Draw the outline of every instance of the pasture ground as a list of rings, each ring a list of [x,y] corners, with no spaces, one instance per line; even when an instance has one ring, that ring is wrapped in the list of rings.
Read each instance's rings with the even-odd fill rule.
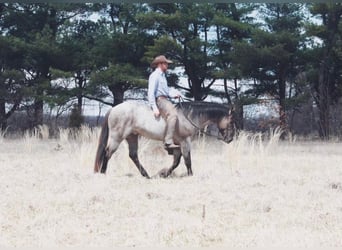
[[[279,142],[276,134],[268,140],[261,141],[259,136],[250,136],[243,134],[235,141],[228,145],[216,140],[202,139],[193,142],[192,158],[194,177],[184,177],[186,170],[183,161],[169,179],[155,178],[148,180],[142,177],[128,157],[127,144],[123,143],[110,161],[106,175],[93,174],[93,165],[99,131],[85,128],[76,140],[69,140],[67,131],[61,131],[59,139],[46,139],[46,130],[41,130],[42,140],[35,134],[27,134],[21,139],[5,139],[0,136],[0,246],[58,247],[63,246],[179,246],[286,247],[342,247],[342,144],[338,142]],[[161,147],[161,143],[142,139],[140,143],[140,159],[149,174],[154,175],[161,169],[170,165],[172,160]]]

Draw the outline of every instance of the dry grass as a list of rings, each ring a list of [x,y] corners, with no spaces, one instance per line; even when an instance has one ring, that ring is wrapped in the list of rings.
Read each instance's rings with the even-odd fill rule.
[[[0,185],[1,189],[0,204],[0,246],[212,246],[273,247],[277,246],[296,247],[342,247],[342,151],[340,142],[280,142],[277,132],[268,140],[261,142],[261,135],[240,134],[239,139],[228,145],[206,138],[193,142],[193,177],[183,177],[186,169],[182,162],[171,178],[166,179],[156,178],[149,180],[142,178],[128,156],[127,145],[123,143],[110,161],[107,175],[93,175],[93,164],[99,130],[93,131],[85,127],[76,140],[68,140],[68,130],[60,130],[60,139],[48,139],[46,128],[41,128],[32,134],[26,134],[23,139],[7,140],[0,134]],[[142,139],[140,143],[140,158],[149,174],[153,175],[161,169],[170,165],[172,160],[161,147],[161,143]]]

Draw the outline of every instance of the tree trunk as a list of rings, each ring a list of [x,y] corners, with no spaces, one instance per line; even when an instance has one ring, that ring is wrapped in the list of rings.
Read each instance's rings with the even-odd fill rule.
[[[5,130],[7,126],[6,109],[6,102],[3,97],[4,97],[5,93],[7,92],[5,87],[4,85],[6,84],[2,83],[0,85],[0,92],[2,96],[0,98],[0,128],[3,132]]]
[[[124,93],[126,89],[124,82],[123,84],[117,84],[109,86],[109,88],[113,95],[114,99],[113,106],[115,106],[123,102],[124,100]]]
[[[319,74],[319,78],[318,82],[319,86],[318,91],[318,98],[319,120],[319,135],[321,139],[328,140],[330,135],[330,128],[329,115],[330,111],[329,106],[330,108],[329,93],[329,82],[325,60],[324,60],[321,66]]]
[[[0,100],[0,130],[3,131],[7,128],[7,120],[6,115],[5,102],[2,100]]]
[[[114,101],[113,105],[115,106],[123,102],[124,98],[124,91],[115,91],[114,93],[113,91]]]
[[[224,88],[228,103],[230,105],[234,105],[235,118],[235,124],[237,129],[239,130],[243,130],[244,126],[243,119],[243,115],[244,111],[243,108],[243,104],[238,95],[238,79],[236,78],[234,78],[234,93],[235,99],[234,104],[232,102],[231,98],[229,94],[228,88],[228,84],[227,79],[224,79]]]
[[[184,62],[184,68],[185,72],[188,77],[188,83],[191,95],[192,95],[195,101],[201,101],[204,99],[203,96],[202,85],[202,81],[198,78],[196,73],[195,68],[194,62],[187,60],[189,61]]]
[[[40,96],[36,98],[34,102],[34,114],[33,127],[37,127],[38,125],[42,125],[43,123],[43,104],[44,104],[41,96]],[[40,93],[41,95],[43,91],[39,91]]]
[[[0,132],[1,130],[3,131],[7,129],[8,124],[8,120],[18,108],[21,102],[22,98],[21,96],[16,96],[18,97],[12,97],[14,98],[10,101],[14,103],[13,104],[11,107],[8,105],[8,109],[6,112],[6,102],[4,99],[0,99]]]
[[[223,82],[224,80],[224,88],[226,97],[229,105],[232,105],[232,102],[229,94],[228,87],[228,83],[226,78],[224,78]]]
[[[319,135],[321,139],[328,140],[330,136],[330,123],[329,119],[331,102],[330,97],[330,89],[332,80],[330,79],[331,73],[336,71],[335,67],[339,67],[334,63],[333,55],[335,49],[338,44],[339,38],[337,37],[339,33],[339,26],[341,18],[342,13],[342,9],[340,3],[326,13],[325,15],[322,15],[323,19],[323,25],[327,27],[328,36],[326,37],[324,51],[321,63],[319,70],[318,87],[318,98],[319,120]]]
[[[286,112],[286,106],[285,102],[286,98],[286,83],[284,75],[285,75],[284,72],[280,72],[280,77],[278,81],[279,87],[279,126],[282,132],[280,137],[281,139],[285,139],[285,137],[288,132],[288,128]]]
[[[41,76],[37,78],[37,87],[35,93],[35,98],[33,108],[34,109],[33,116],[33,122],[32,127],[36,127],[43,124],[43,119],[44,109],[43,111],[44,103],[44,91],[46,87],[45,81],[49,81],[47,77],[46,78],[47,72],[44,77],[44,74],[41,74]]]
[[[86,80],[85,77],[82,76],[80,72],[77,72],[76,80],[77,90],[77,108],[80,113],[81,111],[81,116],[83,112],[83,90],[85,83]]]
[[[193,79],[191,80],[190,78],[190,80],[192,83],[192,89],[191,87],[192,94],[194,98],[195,101],[202,101],[203,99],[203,95],[202,91],[201,84],[197,79]]]
[[[238,130],[243,130],[244,126],[243,119],[243,115],[244,111],[243,106],[240,100],[236,100],[236,102],[234,104],[235,115],[236,119],[235,123]]]

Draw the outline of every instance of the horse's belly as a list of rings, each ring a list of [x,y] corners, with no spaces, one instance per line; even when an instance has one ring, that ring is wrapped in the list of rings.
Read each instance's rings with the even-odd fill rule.
[[[152,112],[150,113],[140,114],[138,121],[136,123],[135,132],[147,138],[158,140],[163,140],[165,132],[166,123],[165,122],[161,117],[157,119],[154,117]]]

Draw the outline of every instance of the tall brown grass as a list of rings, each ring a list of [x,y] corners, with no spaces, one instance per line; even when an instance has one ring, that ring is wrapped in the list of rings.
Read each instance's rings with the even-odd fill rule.
[[[293,137],[287,141],[279,140],[280,130],[271,131],[268,136],[243,132],[230,145],[206,136],[192,142],[192,157],[194,176],[185,178],[186,168],[182,162],[170,178],[164,179],[156,175],[160,169],[171,165],[173,159],[162,149],[162,143],[141,138],[139,142],[139,157],[147,171],[156,178],[149,180],[143,178],[129,158],[127,144],[123,142],[110,160],[107,175],[93,174],[93,164],[100,130],[84,127],[78,132],[60,128],[58,138],[51,138],[46,127],[40,127],[33,132],[16,139],[8,139],[0,134],[0,185],[1,189],[0,204],[0,246],[58,247],[63,246],[146,246],[206,246],[261,247],[342,247],[342,173],[341,169],[342,155],[341,143],[336,141],[324,142],[301,141]]]

